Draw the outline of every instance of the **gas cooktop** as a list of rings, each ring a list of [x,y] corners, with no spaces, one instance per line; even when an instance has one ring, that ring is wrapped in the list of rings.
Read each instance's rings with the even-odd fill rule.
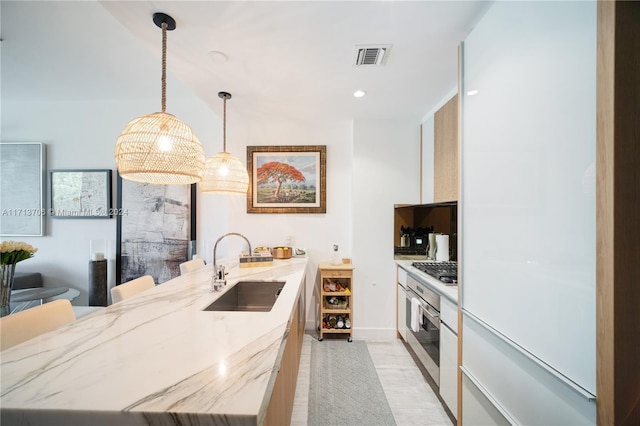
[[[412,266],[429,275],[437,279],[446,285],[453,286],[457,285],[457,262],[453,261],[445,261],[441,262],[413,262]]]

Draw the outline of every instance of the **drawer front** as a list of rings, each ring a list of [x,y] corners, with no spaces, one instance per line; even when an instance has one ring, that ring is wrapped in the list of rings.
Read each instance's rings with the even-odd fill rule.
[[[446,298],[442,297],[441,300],[441,319],[453,332],[457,334],[458,330],[458,315],[457,306]]]
[[[322,270],[321,273],[323,277],[327,277],[332,278],[330,277],[343,278],[351,278],[352,276],[352,271],[327,270]]]
[[[464,375],[480,386],[480,391],[511,424],[564,425],[596,425],[596,400],[588,399],[582,389],[570,384],[568,380],[558,372],[550,369],[533,356],[521,350],[470,316],[465,316],[462,324],[464,337],[462,341],[463,353],[462,366]],[[462,398],[464,424],[482,424],[475,419],[464,414],[465,398]],[[517,389],[512,385],[518,383]]]

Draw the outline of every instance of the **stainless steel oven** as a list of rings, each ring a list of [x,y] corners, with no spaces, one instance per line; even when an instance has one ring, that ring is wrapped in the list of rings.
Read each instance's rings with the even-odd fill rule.
[[[407,342],[425,368],[439,387],[439,357],[440,323],[440,296],[425,286],[409,275],[407,278],[406,299],[406,312]],[[417,332],[412,327],[412,316],[417,309],[417,317],[413,324],[417,326]],[[417,299],[416,310],[412,310],[412,299]]]

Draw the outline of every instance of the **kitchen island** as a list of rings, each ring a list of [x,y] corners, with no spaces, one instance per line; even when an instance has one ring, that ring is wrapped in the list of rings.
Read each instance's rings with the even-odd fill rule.
[[[3,351],[1,355],[1,424],[86,425],[256,425],[264,423],[277,379],[292,323],[301,316],[304,325],[305,258],[287,260],[276,260],[271,267],[231,268],[227,277],[227,286],[220,292],[210,292],[211,266],[180,276],[137,295],[81,318],[71,324]],[[283,289],[270,312],[212,311],[203,310],[240,280],[286,281]]]

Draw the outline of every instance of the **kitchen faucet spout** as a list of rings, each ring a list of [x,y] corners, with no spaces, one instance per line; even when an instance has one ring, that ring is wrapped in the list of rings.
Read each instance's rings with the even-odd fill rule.
[[[217,266],[217,247],[220,242],[225,238],[232,235],[238,236],[244,239],[248,246],[250,255],[252,251],[251,242],[243,235],[239,233],[231,232],[232,233],[227,233],[221,236],[215,243],[213,251],[213,272],[212,291],[219,291],[222,286],[226,284],[225,273],[225,269],[224,265]]]

